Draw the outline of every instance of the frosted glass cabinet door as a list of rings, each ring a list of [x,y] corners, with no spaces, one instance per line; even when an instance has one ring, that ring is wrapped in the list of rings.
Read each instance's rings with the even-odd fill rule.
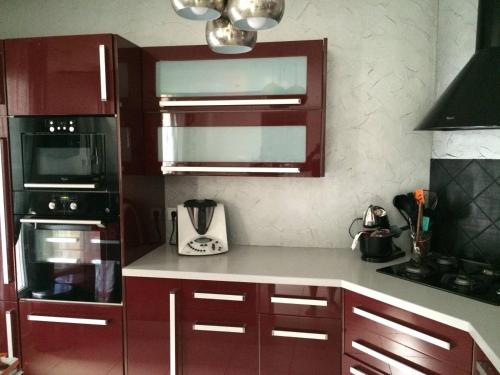
[[[216,107],[220,107],[224,109],[236,107],[267,109],[316,109],[324,107],[324,99],[326,67],[326,40],[258,43],[253,51],[245,54],[228,56],[214,53],[204,46],[150,47],[143,49],[144,108],[148,111],[157,111],[161,109],[174,110],[178,109],[201,110]]]
[[[247,112],[241,111],[227,112],[223,111],[213,112],[176,112],[157,114],[146,114],[145,119],[146,134],[154,129],[158,141],[153,154],[148,154],[146,158],[148,163],[165,174],[218,175],[250,175],[319,177],[323,175],[324,169],[322,154],[324,139],[323,112],[318,111],[281,111]]]

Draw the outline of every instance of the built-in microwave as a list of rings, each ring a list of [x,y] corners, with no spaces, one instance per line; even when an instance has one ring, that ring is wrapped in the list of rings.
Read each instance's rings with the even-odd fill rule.
[[[116,118],[109,116],[85,116],[78,117],[56,116],[47,117],[43,116],[23,116],[10,118],[8,123],[11,155],[13,191],[53,190],[106,191],[110,192],[118,190],[117,167],[117,143]]]

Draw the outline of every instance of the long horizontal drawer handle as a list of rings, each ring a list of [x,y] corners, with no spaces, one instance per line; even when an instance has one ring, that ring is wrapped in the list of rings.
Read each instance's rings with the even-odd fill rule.
[[[46,188],[67,189],[65,188],[74,189],[94,189],[96,188],[96,184],[61,184],[53,183],[55,184],[47,183],[24,183],[24,187],[27,188]]]
[[[350,367],[349,371],[351,375],[368,375],[368,374],[364,372],[353,367]]]
[[[271,303],[280,304],[306,305],[311,306],[320,306],[324,307],[328,306],[328,301],[325,299],[315,299],[305,298],[287,297],[275,296],[271,296]]]
[[[321,340],[325,341],[328,340],[328,334],[324,333],[310,332],[295,331],[285,330],[273,329],[272,332],[272,336],[281,337],[296,338],[300,339]]]
[[[392,366],[401,370],[408,375],[426,375],[426,374],[413,368],[409,366],[386,355],[372,349],[356,341],[352,341],[352,347],[390,366]]]
[[[160,100],[159,105],[161,107],[176,107],[199,106],[236,106],[259,105],[300,105],[302,101],[300,98],[284,98],[280,99],[247,99],[225,100],[172,100],[164,99]]]
[[[197,323],[193,324],[193,330],[196,331],[216,332],[229,333],[234,333],[243,334],[247,331],[246,330],[245,326],[236,326],[224,325],[220,325],[204,324]]]
[[[87,325],[108,326],[108,320],[100,319],[77,318],[65,317],[52,316],[36,315],[28,315],[27,318],[29,321],[33,321],[54,323],[77,324],[83,325]]]
[[[413,329],[380,316],[369,312],[365,310],[358,307],[353,307],[352,311],[355,314],[377,323],[396,330],[402,333],[408,334],[413,337],[429,343],[447,350],[451,350],[451,343],[437,338],[424,333]]]
[[[19,220],[21,223],[44,224],[52,224],[75,225],[95,225],[101,227],[106,227],[101,220],[82,220],[60,219],[47,219],[27,218],[23,218]]]
[[[246,297],[245,294],[227,294],[219,293],[199,292],[195,291],[193,295],[194,298],[197,299],[214,300],[229,301],[244,302]]]
[[[215,173],[219,172],[224,173],[283,173],[296,174],[300,173],[300,168],[290,167],[213,167],[191,166],[162,166],[161,169],[164,174],[168,174],[176,172],[192,172]]]

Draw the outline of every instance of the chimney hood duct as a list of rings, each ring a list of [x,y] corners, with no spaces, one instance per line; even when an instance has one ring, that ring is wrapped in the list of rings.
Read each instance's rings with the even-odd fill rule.
[[[423,120],[415,130],[464,130],[487,129],[500,129],[500,0],[479,0],[479,8],[476,43],[476,52],[436,102]]]

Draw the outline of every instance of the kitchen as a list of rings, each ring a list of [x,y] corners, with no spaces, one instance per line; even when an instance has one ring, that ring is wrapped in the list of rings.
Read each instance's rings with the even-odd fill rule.
[[[363,288],[373,288],[372,298],[390,295],[384,301],[431,318],[472,334],[474,339],[498,367],[499,325],[476,327],[465,316],[480,311],[485,317],[498,315],[498,309],[440,292],[431,292],[427,288],[374,273],[381,265],[374,265],[366,276],[383,284],[368,284],[337,272],[340,264],[350,268],[353,274],[367,265],[356,256],[356,264],[348,263],[346,252],[326,252],[323,268],[311,267],[316,249],[347,249],[352,244],[346,230],[353,218],[360,216],[369,204],[377,204],[387,209],[391,223],[403,225],[404,221],[392,204],[393,196],[429,186],[430,158],[498,159],[498,130],[456,132],[413,132],[435,100],[474,53],[478,1],[429,0],[425,1],[287,1],[285,14],[279,26],[259,32],[257,43],[328,39],[325,106],[326,118],[324,167],[325,178],[214,176],[168,176],[153,184],[147,183],[149,191],[130,192],[132,200],[142,193],[151,198],[165,194],[165,200],[144,201],[146,215],[150,221],[153,212],[165,210],[163,217],[167,222],[166,237],[170,237],[171,223],[167,209],[192,198],[210,198],[223,203],[226,209],[229,244],[260,246],[255,250],[270,255],[269,246],[283,246],[283,284],[313,285],[311,279],[329,280],[329,285],[318,282],[317,286],[342,287],[363,294]],[[205,23],[185,20],[174,13],[169,0],[147,1],[79,2],[68,6],[52,0],[45,3],[5,1],[0,5],[0,39],[62,35],[115,33],[141,47],[197,45],[205,44]],[[272,258],[267,266],[251,258],[239,272],[254,275],[252,281],[238,274],[214,280],[238,282],[277,283],[276,279],[263,277],[272,273]],[[196,260],[202,264],[177,274],[174,279],[188,278],[190,272],[215,266],[217,276],[241,250]],[[442,298],[437,316],[428,315],[433,308],[432,293]],[[132,159],[131,170],[160,166],[153,163],[145,165]],[[142,181],[142,177],[131,176],[130,190]],[[170,253],[165,255],[172,270],[177,266]],[[132,223],[127,235],[134,237],[136,225]],[[350,289],[348,283],[359,285],[357,290]],[[411,296],[400,294],[402,286]],[[157,191],[164,182],[165,192]],[[12,296],[1,299],[15,302]],[[489,339],[483,338],[483,332],[489,333]],[[401,246],[410,246],[402,240]]]

